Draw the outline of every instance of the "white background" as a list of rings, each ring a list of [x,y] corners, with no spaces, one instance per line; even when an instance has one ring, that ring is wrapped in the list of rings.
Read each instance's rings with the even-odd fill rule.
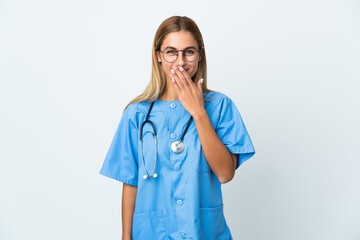
[[[82,0],[42,1],[22,1],[0,0],[0,9],[0,240],[38,240],[121,239],[121,183],[98,174],[124,109],[128,102],[143,91],[151,77],[151,49],[154,35],[161,22],[172,15],[188,16],[198,24],[204,38],[208,64],[208,87],[227,94],[237,105],[255,147],[256,154],[239,168],[234,179],[223,186],[224,210],[227,222],[235,239],[250,240],[360,240],[360,176],[359,132],[360,30],[360,2],[355,0],[251,1],[86,1]]]

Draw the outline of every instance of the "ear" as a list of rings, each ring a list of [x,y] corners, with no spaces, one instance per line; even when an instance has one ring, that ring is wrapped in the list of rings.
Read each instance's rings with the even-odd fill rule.
[[[203,48],[202,48],[199,53],[199,58],[198,62],[200,62],[202,58],[202,56]]]
[[[158,51],[156,51],[156,54],[158,62],[161,63],[161,59],[160,55]]]

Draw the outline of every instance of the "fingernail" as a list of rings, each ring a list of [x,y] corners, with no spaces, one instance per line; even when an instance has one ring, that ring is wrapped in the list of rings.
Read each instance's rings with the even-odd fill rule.
[[[183,71],[184,70],[181,66],[179,67],[180,71]]]
[[[172,68],[171,71],[172,73],[176,73],[175,72]]]
[[[175,80],[176,79],[172,78],[172,82],[175,82]]]
[[[202,79],[201,77],[200,82],[203,83],[203,78]]]

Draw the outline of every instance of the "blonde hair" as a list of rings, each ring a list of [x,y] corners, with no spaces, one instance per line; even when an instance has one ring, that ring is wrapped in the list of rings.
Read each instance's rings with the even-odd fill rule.
[[[201,56],[201,60],[198,64],[198,68],[196,74],[191,78],[196,85],[200,79],[203,78],[202,88],[203,92],[215,92],[207,88],[207,74],[206,57],[203,39],[200,31],[196,23],[191,19],[185,16],[172,16],[163,21],[158,28],[154,37],[153,45],[152,50],[152,72],[151,79],[149,83],[143,93],[139,95],[135,98],[125,107],[124,111],[130,104],[138,102],[147,101],[151,102],[156,100],[160,94],[161,94],[165,91],[167,82],[165,73],[162,68],[160,63],[157,61],[157,57],[156,52],[159,51],[162,44],[167,34],[174,32],[181,31],[186,31],[191,33],[194,38],[197,42],[199,47]],[[205,98],[204,101],[208,101]]]

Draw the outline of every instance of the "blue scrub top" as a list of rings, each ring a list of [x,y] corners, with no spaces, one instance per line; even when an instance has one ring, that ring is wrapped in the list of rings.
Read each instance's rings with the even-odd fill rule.
[[[157,132],[158,152],[156,167],[157,178],[143,179],[144,171],[142,164],[139,139],[140,127],[145,119],[151,102],[139,102],[130,104],[123,114],[101,169],[100,174],[131,185],[138,186],[132,228],[132,240],[177,239],[212,240],[233,239],[224,216],[221,184],[209,166],[204,156],[194,120],[192,120],[183,140],[185,148],[182,153],[174,153],[171,149],[172,142],[180,139],[182,133],[190,116],[179,100],[175,101],[164,101],[157,99],[148,118],[154,123]],[[256,153],[238,109],[230,98],[224,94],[219,92],[203,93],[204,99],[212,100],[204,102],[207,113],[218,136],[230,152],[237,154],[237,168]],[[146,123],[143,130],[143,153],[146,170],[150,176],[153,172],[155,161],[155,147],[151,125]]]

